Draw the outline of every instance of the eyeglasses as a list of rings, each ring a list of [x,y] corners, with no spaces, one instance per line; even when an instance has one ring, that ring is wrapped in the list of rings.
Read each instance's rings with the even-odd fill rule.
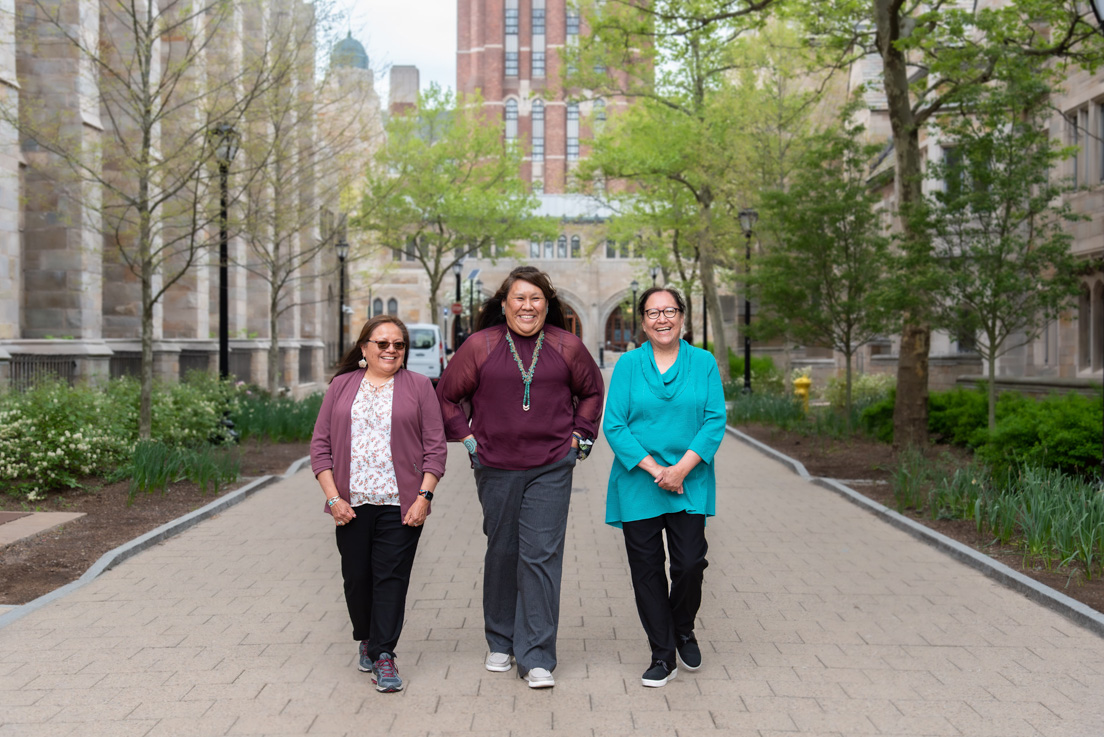
[[[672,319],[684,310],[676,307],[668,307],[661,310],[659,309],[647,309],[643,311],[643,315],[649,319],[654,320],[658,319],[661,314],[668,319]]]
[[[379,348],[380,352],[386,350],[393,345],[396,351],[403,351],[406,347],[406,343],[402,341],[393,341],[393,342],[382,340],[377,341],[375,340],[368,340],[367,342],[376,344]]]

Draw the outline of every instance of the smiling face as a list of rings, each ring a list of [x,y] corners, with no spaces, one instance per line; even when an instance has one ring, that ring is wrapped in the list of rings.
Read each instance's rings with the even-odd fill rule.
[[[529,336],[534,335],[542,329],[547,315],[548,307],[548,302],[540,288],[529,282],[519,279],[511,285],[504,302],[504,309],[508,327],[516,333],[522,336]]]
[[[680,341],[683,330],[684,315],[680,312],[671,318],[664,316],[661,312],[656,319],[650,319],[646,315],[642,317],[642,328],[647,338],[655,349],[669,348],[676,344]],[[658,291],[650,296],[645,305],[645,311],[654,309],[662,311],[667,308],[678,308],[678,304],[673,295],[665,291]]]
[[[393,323],[383,323],[376,327],[369,336],[368,342],[361,344],[361,352],[368,365],[367,369],[371,373],[382,378],[392,376],[402,367],[405,350],[397,350],[393,344],[397,341],[405,342],[400,327]],[[375,343],[370,341],[389,341],[388,349],[383,350]]]

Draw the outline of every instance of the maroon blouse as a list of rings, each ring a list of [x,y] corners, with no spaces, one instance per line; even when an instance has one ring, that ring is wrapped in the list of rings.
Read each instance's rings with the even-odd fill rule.
[[[530,388],[530,411],[523,411],[524,386],[520,370],[505,339],[507,326],[499,325],[474,333],[464,342],[448,364],[437,385],[447,439],[455,442],[473,433],[478,443],[478,457],[481,464],[506,470],[528,470],[560,460],[567,455],[574,431],[586,438],[596,438],[603,405],[604,384],[598,366],[580,340],[574,334],[552,326],[544,326],[544,341]],[[523,337],[509,331],[525,369],[530,367],[538,336]]]

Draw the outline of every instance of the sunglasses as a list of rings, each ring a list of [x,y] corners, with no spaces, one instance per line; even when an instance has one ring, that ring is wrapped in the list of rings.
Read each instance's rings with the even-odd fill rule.
[[[393,341],[393,342],[382,340],[377,341],[375,340],[368,340],[367,342],[376,344],[381,352],[394,345],[395,350],[400,351],[404,350],[406,346],[405,341]]]

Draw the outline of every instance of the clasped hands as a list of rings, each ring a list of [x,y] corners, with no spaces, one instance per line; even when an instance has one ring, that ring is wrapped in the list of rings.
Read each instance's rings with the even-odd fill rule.
[[[673,466],[657,466],[656,472],[652,474],[656,484],[665,490],[679,494],[683,494],[683,482],[689,470],[681,468],[683,464],[679,463]]]

